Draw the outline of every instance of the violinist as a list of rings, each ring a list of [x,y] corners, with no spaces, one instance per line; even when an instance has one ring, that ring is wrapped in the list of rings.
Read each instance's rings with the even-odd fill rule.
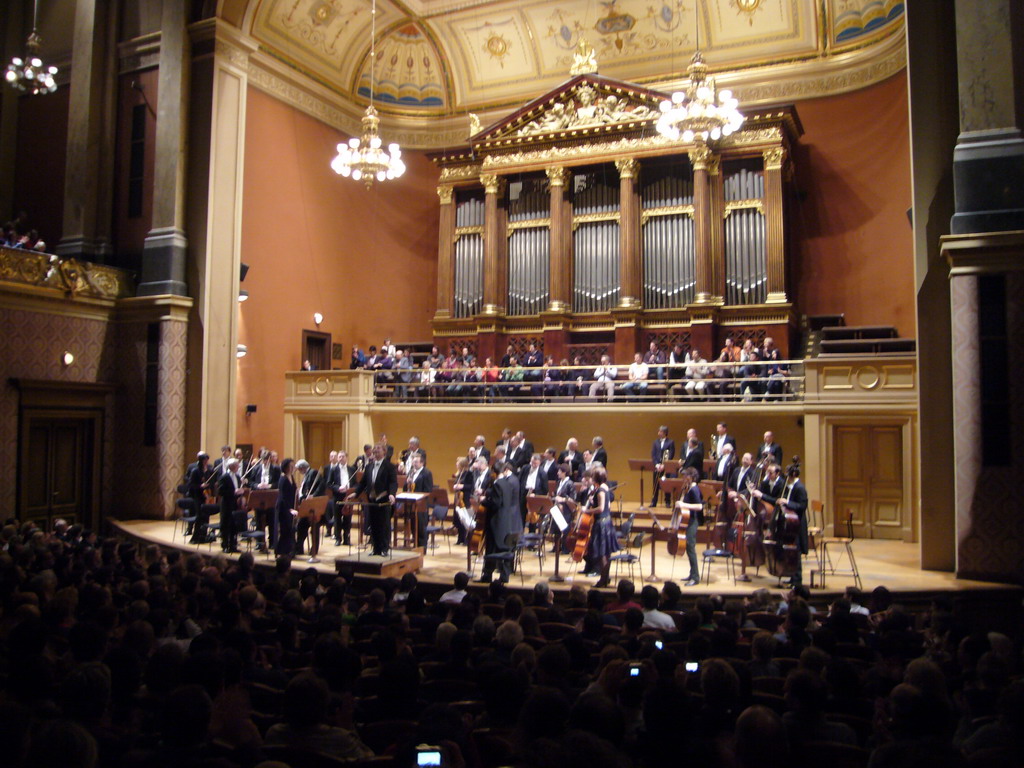
[[[469,509],[471,505],[474,488],[474,479],[469,460],[465,457],[459,457],[456,462],[455,470],[452,477],[453,481],[452,488],[454,496],[454,504],[456,508]],[[456,544],[458,545],[467,543],[467,533],[466,526],[459,514],[455,514],[452,522],[458,533]],[[470,451],[476,451],[475,447],[471,446]]]
[[[203,513],[203,506],[206,501],[206,493],[212,473],[209,464],[209,455],[202,451],[197,454],[197,462],[190,467],[187,477],[187,495],[194,501],[196,519],[194,528],[186,531],[185,536],[192,534],[192,543],[205,543],[206,527],[208,519]]]
[[[240,509],[244,496],[245,491],[239,472],[240,461],[233,457],[227,459],[221,466],[222,471],[218,483],[218,493],[220,497],[220,509],[222,544],[222,548],[225,553],[238,553],[237,536],[240,528],[244,531],[244,510]],[[241,521],[237,519],[239,515],[243,516]]]
[[[696,551],[697,543],[698,527],[704,523],[703,511],[704,507],[701,492],[697,484],[699,475],[694,467],[688,467],[681,472],[680,477],[683,481],[681,490],[680,499],[675,506],[674,516],[677,516],[684,511],[689,511],[689,520],[686,531],[686,547],[690,570],[685,586],[697,586],[700,582],[700,574]],[[674,517],[672,527],[677,527],[677,521]]]
[[[800,480],[800,466],[796,461],[787,468],[787,475],[786,484],[781,496],[771,496],[758,489],[753,492],[754,496],[769,503],[778,504],[784,509],[796,514],[799,518],[798,547],[800,557],[796,557],[795,570],[790,577],[790,585],[795,586],[802,585],[802,556],[807,554],[809,550],[809,542],[807,518],[808,495],[805,487]],[[779,466],[774,465],[777,472]]]

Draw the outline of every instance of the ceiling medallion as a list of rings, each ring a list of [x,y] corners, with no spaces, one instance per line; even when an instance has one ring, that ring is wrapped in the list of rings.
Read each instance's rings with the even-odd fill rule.
[[[763,8],[762,0],[730,0],[730,5],[736,8],[738,13],[747,15],[749,24],[753,26],[753,14],[758,10]]]
[[[487,39],[483,47],[484,52],[490,55],[492,59],[496,59],[503,69],[503,59],[509,54],[510,44],[508,40],[503,36],[496,33],[492,32]]]

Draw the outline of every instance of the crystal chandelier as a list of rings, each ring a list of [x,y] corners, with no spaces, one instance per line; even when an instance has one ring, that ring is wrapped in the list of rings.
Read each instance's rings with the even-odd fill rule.
[[[8,65],[5,74],[6,81],[13,87],[20,91],[35,94],[53,93],[57,88],[54,78],[58,71],[56,66],[46,66],[38,55],[41,44],[41,39],[37,32],[38,0],[34,0],[33,23],[32,31],[26,42],[26,58],[14,57]]]
[[[337,145],[338,154],[331,163],[332,169],[339,174],[357,181],[363,180],[367,188],[371,187],[375,180],[380,182],[400,177],[405,171],[405,165],[401,158],[401,149],[397,143],[389,144],[387,150],[383,149],[383,145],[378,132],[380,122],[377,111],[373,105],[373,98],[375,62],[375,40],[376,0],[372,0],[371,13],[371,41],[370,102],[362,118],[362,134],[360,138],[351,138],[347,144],[341,143]]]
[[[673,140],[681,139],[685,142],[696,141],[706,143],[731,134],[742,125],[744,118],[737,108],[739,103],[729,90],[716,91],[714,78],[707,75],[708,68],[699,49],[694,54],[688,69],[689,83],[683,91],[674,92],[670,100],[665,100],[660,104],[661,114],[656,125],[657,132]]]

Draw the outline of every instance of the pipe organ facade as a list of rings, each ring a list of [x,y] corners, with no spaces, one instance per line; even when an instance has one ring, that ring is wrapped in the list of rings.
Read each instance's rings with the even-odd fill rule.
[[[617,362],[626,362],[653,339],[679,338],[709,354],[721,346],[726,336],[772,335],[787,355],[795,316],[786,276],[786,195],[792,175],[791,147],[803,132],[794,108],[779,108],[749,113],[741,130],[709,146],[669,140],[653,130],[663,94],[595,74],[577,76],[470,138],[470,146],[432,156],[441,169],[438,304],[433,324],[435,340],[443,349],[454,339],[476,338],[480,356],[494,356],[508,344],[527,338],[542,338],[545,353],[560,358],[579,348],[606,348]]]

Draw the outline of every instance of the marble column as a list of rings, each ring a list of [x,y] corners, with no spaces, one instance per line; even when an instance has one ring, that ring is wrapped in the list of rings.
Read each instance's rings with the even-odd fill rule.
[[[75,4],[68,123],[62,235],[56,247],[57,254],[84,260],[101,260],[109,250],[106,235],[109,230],[109,221],[100,222],[99,216],[103,174],[110,172],[110,157],[102,151],[109,135],[113,130],[109,108],[109,92],[111,88],[108,44],[109,4],[101,0],[78,0]]]
[[[504,314],[507,297],[507,248],[506,213],[502,200],[507,183],[504,177],[490,174],[480,176],[485,192],[484,257],[484,303],[483,314],[488,315]]]
[[[619,172],[619,307],[638,308],[641,303],[640,274],[642,270],[640,260],[640,162],[633,157],[625,157],[615,161],[615,166]]]
[[[956,210],[951,223],[952,234],[1024,230],[1024,137],[1021,132],[1022,107],[1024,102],[1023,70],[1018,66],[1020,40],[1024,27],[1024,12],[1016,0],[956,0],[955,13],[957,36],[957,73],[959,86],[960,132],[954,152],[953,173]],[[1018,46],[1015,57],[1015,38]]]
[[[711,243],[711,198],[708,168],[712,158],[712,151],[705,145],[699,144],[689,152],[694,178],[694,210],[696,269],[696,289],[695,304],[709,304],[712,300],[714,271]]]
[[[188,242],[184,228],[186,172],[187,125],[190,69],[186,4],[171,0],[165,0],[162,8],[155,151],[153,201],[151,228],[144,240],[139,295],[187,295],[186,258]]]
[[[571,298],[573,281],[572,220],[571,201],[566,193],[566,186],[571,176],[571,171],[563,167],[551,167],[546,169],[546,174],[549,180],[550,206],[549,249],[549,312],[571,312]]]
[[[189,234],[186,280],[196,301],[190,315],[188,415],[188,446],[217,446],[234,443],[237,414],[236,394],[240,272],[248,57],[257,47],[256,43],[222,21],[210,20],[189,26],[193,56],[191,63],[189,156],[186,202],[186,230]]]
[[[785,285],[785,248],[783,182],[783,168],[786,158],[786,151],[781,146],[764,151],[764,177],[767,275],[767,303],[787,303],[787,297]]]
[[[454,258],[454,240],[456,216],[454,188],[448,184],[436,187],[440,205],[439,222],[437,299],[436,304],[435,319],[448,319],[454,314],[453,298]]]

